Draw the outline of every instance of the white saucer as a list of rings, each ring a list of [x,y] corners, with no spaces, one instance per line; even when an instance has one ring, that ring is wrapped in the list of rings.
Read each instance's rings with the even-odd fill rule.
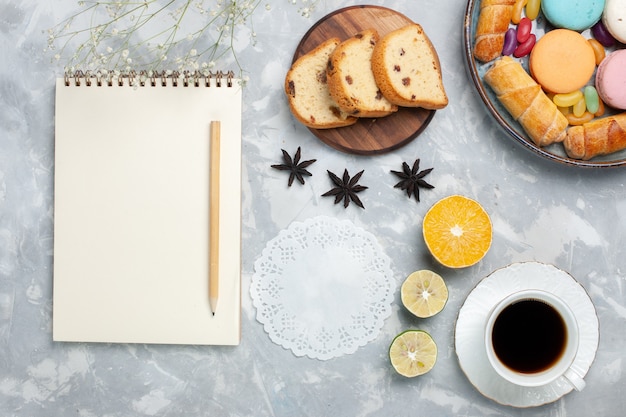
[[[592,302],[584,288],[568,273],[553,266],[536,262],[515,263],[495,271],[481,281],[469,294],[459,312],[455,329],[455,347],[461,368],[475,388],[485,396],[500,404],[516,407],[531,407],[543,405],[557,400],[572,390],[572,386],[562,377],[547,385],[538,387],[520,387],[503,379],[490,366],[484,346],[484,329],[488,314],[498,301],[510,294],[524,289],[538,289],[551,292],[562,298],[573,310],[579,325],[580,333],[579,349],[573,365],[580,375],[585,376],[595,358],[599,340],[599,325],[597,315]]]

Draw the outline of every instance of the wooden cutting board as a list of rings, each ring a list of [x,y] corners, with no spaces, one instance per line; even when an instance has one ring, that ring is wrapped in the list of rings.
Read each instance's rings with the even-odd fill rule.
[[[319,139],[330,146],[344,152],[362,155],[377,155],[400,148],[414,139],[425,129],[436,111],[419,108],[400,108],[395,114],[380,118],[362,118],[355,124],[351,126],[331,129],[308,129]],[[344,8],[336,11],[326,16],[316,23],[303,37],[294,54],[294,61],[331,37],[337,37],[344,40],[363,30],[371,28],[376,29],[381,37],[390,32],[412,23],[412,20],[400,13],[384,7],[362,5]]]

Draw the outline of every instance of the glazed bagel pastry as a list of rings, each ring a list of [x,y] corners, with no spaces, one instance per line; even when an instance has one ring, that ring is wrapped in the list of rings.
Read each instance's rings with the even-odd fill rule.
[[[528,135],[537,146],[546,146],[556,142],[560,142],[565,139],[568,122],[564,115],[543,91],[540,85],[527,73],[519,62],[508,56],[504,56],[495,61],[493,65],[484,75],[484,80],[494,91],[498,99],[515,120],[519,122]]]
[[[476,28],[476,33],[474,42],[474,57],[478,60],[484,62],[489,62],[500,56],[504,45],[505,34],[510,24],[513,13],[513,6],[517,0],[480,0],[480,6],[479,15]]]
[[[595,120],[579,126],[573,126],[568,129],[566,138],[563,143],[568,156],[575,159],[589,160],[594,157],[615,152],[626,148],[626,112],[615,115]]]

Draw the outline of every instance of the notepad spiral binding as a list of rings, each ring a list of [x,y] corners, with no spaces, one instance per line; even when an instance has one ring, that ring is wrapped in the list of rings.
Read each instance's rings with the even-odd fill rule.
[[[153,72],[145,71],[141,71],[137,72],[133,71],[126,72],[108,71],[84,71],[78,70],[73,72],[66,72],[64,76],[66,86],[70,86],[72,82],[77,86],[81,86],[83,82],[88,86],[129,86],[133,87],[158,86],[156,85],[166,86],[170,85],[174,87],[182,86],[185,87],[192,86],[199,87],[203,85],[207,87],[215,86],[220,87],[224,85],[232,88],[235,77],[233,71],[225,72],[220,71],[216,72],[182,71],[157,71]]]

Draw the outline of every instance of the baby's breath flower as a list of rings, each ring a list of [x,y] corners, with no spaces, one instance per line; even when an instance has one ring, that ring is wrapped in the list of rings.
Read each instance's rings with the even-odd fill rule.
[[[225,67],[233,63],[239,67],[240,73],[244,71],[237,58],[234,48],[238,36],[249,36],[254,46],[257,40],[252,17],[262,0],[98,0],[86,1],[80,0],[78,4],[80,10],[47,31],[47,51],[55,51],[54,60],[69,59],[64,69],[71,70],[90,68],[103,68],[106,72],[131,70],[140,71],[162,72],[167,65],[177,64],[179,71],[202,69],[208,71],[218,66]],[[309,17],[320,0],[285,0],[294,5],[300,5],[298,13],[305,17]],[[162,14],[173,20],[165,30],[159,29],[154,33],[148,32],[154,28],[155,17]],[[271,10],[270,0],[265,0],[265,11]]]

